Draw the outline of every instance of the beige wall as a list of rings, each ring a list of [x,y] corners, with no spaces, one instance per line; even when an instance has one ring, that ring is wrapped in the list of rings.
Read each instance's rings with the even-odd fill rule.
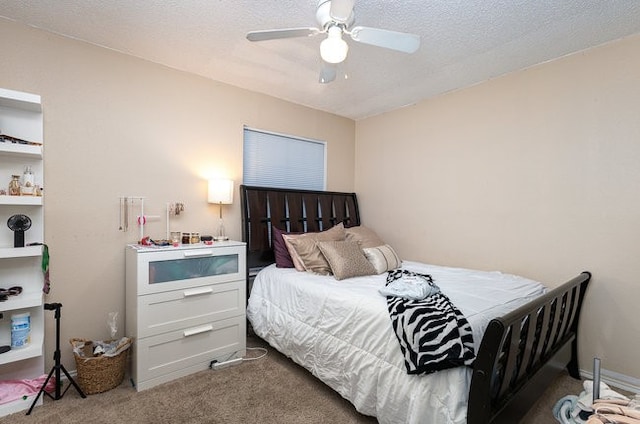
[[[439,264],[512,272],[555,285],[587,269],[594,275],[586,300],[579,339],[581,368],[591,370],[593,356],[601,357],[603,368],[640,380],[637,355],[640,350],[640,241],[640,35],[515,73],[391,113],[358,122],[356,126],[356,185],[364,223],[376,228],[404,257]]]
[[[96,339],[108,337],[107,316],[112,310],[120,313],[119,336],[124,334],[124,246],[139,237],[134,225],[128,233],[118,232],[119,197],[124,195],[145,196],[145,214],[164,216],[166,202],[183,201],[186,205],[185,213],[172,221],[172,229],[212,234],[217,223],[218,206],[206,204],[206,177],[226,176],[240,183],[242,174],[242,125],[328,141],[328,189],[353,191],[355,125],[353,121],[205,79],[105,49],[38,31],[9,21],[0,20],[0,49],[2,56],[0,87],[40,94],[43,100],[45,148],[45,238],[50,247],[52,290],[46,301],[63,303],[62,322],[63,359],[68,369],[75,369],[67,340],[72,337]],[[236,189],[234,204],[224,209],[227,231],[233,239],[241,239],[239,197]],[[47,316],[46,361],[51,367],[54,344],[53,317]],[[149,225],[149,236],[163,239],[165,230],[164,218]]]

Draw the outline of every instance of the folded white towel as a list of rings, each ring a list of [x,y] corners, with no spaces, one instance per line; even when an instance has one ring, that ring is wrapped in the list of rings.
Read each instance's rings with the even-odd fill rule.
[[[403,275],[402,277],[390,283],[386,286],[378,290],[382,296],[400,297],[411,300],[421,300],[427,297],[440,292],[440,289],[435,285],[430,284],[428,280],[418,275]]]

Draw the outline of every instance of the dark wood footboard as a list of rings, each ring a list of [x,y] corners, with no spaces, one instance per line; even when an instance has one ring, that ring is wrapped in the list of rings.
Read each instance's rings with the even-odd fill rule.
[[[469,397],[467,419],[467,424],[508,423],[517,423],[553,380],[559,370],[566,367],[573,377],[579,378],[577,351],[577,334],[579,318],[583,300],[591,276],[590,272],[584,272],[573,279],[533,301],[502,317],[494,319],[488,325],[475,361]]]

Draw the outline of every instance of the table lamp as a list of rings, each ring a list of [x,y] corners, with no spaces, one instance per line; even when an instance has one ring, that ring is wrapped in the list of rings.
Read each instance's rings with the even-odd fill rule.
[[[219,206],[219,226],[217,234],[213,237],[215,241],[221,241],[228,240],[228,237],[226,236],[224,226],[222,214],[222,204],[233,204],[233,191],[234,181],[227,179],[211,179],[208,183],[208,202],[218,204]]]

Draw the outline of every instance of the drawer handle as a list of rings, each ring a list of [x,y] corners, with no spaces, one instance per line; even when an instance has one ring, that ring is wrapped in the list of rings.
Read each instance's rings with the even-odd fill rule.
[[[214,290],[210,287],[205,287],[207,288],[194,289],[186,291],[183,292],[183,296],[186,298],[187,297],[202,295],[207,294],[211,294]]]
[[[189,250],[184,252],[184,256],[187,257],[195,257],[208,256],[212,256],[215,252],[211,249],[208,249],[204,250]]]
[[[187,337],[195,335],[206,332],[212,331],[213,329],[212,325],[208,325],[204,326],[191,329],[185,330],[183,333],[183,337]]]

